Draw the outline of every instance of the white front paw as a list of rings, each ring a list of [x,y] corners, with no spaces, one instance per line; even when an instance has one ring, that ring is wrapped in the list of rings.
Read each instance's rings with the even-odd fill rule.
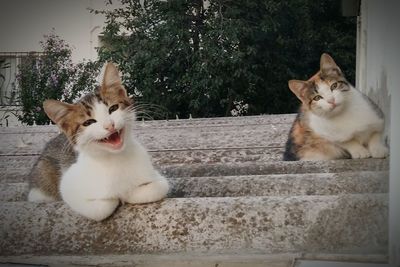
[[[165,198],[169,190],[169,185],[166,179],[163,176],[160,180],[149,182],[137,187],[132,191],[125,196],[121,197],[124,201],[132,204],[149,203],[161,200],[161,199]]]
[[[379,145],[371,147],[370,148],[370,152],[373,158],[384,158],[388,156],[389,155],[389,151],[387,147],[381,144],[379,144]]]
[[[354,159],[367,158],[371,157],[371,155],[369,151],[364,147],[363,146],[359,146],[354,148],[348,151],[350,152],[352,158]]]

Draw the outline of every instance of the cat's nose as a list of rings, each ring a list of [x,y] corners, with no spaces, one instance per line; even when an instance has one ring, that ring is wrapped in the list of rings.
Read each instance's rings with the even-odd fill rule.
[[[336,106],[335,100],[333,99],[329,99],[331,100],[326,101],[334,107]]]
[[[113,121],[109,121],[109,122],[104,123],[103,127],[107,130],[111,132],[114,131],[115,131],[115,125]]]

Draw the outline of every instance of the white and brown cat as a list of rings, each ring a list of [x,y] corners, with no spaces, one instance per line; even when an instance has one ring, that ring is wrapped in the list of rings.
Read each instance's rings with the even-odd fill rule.
[[[117,69],[111,62],[105,65],[102,84],[93,92],[86,95],[73,105],[54,100],[46,100],[43,105],[46,113],[53,122],[61,129],[62,133],[48,143],[31,172],[31,187],[28,198],[31,202],[48,202],[62,199],[76,212],[88,218],[99,221],[109,217],[121,202],[134,203],[145,203],[157,201],[166,197],[169,187],[167,180],[154,169],[149,156],[144,147],[137,141],[132,132],[132,125],[135,121],[135,114],[132,107],[132,102],[123,86]]]
[[[341,70],[328,54],[322,54],[320,61],[320,69],[309,81],[289,80],[289,89],[301,100],[302,105],[296,119],[293,124],[289,134],[284,155],[284,160],[323,160],[347,158],[385,158],[388,154],[388,149],[385,144],[383,135],[384,127],[384,119],[382,111],[366,96],[352,86],[345,78]]]

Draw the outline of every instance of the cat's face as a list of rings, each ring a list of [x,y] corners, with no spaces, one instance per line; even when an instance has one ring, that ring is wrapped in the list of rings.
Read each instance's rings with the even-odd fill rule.
[[[131,101],[127,95],[126,91],[122,85],[116,68],[112,63],[108,63],[105,68],[103,81],[101,86],[96,89],[94,93],[90,93],[86,95],[75,104],[69,104],[54,100],[46,100],[44,103],[44,109],[51,120],[55,122],[66,135],[77,151],[89,150],[92,151],[105,151],[114,153],[122,151],[124,147],[130,130],[131,124],[135,119],[135,115],[131,108]]]
[[[352,88],[345,78],[340,69],[329,55],[323,54],[321,57],[320,71],[307,81],[293,80],[289,81],[289,87],[292,91],[303,103],[303,108],[310,111],[316,115],[322,117],[332,117],[338,115],[345,109],[350,97],[349,92]]]

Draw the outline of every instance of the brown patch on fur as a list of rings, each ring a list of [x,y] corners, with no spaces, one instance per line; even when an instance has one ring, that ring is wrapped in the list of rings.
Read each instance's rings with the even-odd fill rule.
[[[68,167],[75,162],[76,156],[69,142],[64,134],[61,134],[49,141],[29,174],[30,178],[30,188],[37,188],[45,194],[58,200],[62,199],[59,192],[59,186],[62,170]]]
[[[313,99],[318,93],[316,89],[316,84],[314,80],[303,81],[295,80],[290,80],[289,83],[289,87],[294,94],[302,101],[302,107],[303,111],[312,109],[312,106],[314,103]]]
[[[313,82],[317,85],[321,85],[324,84],[330,87],[336,82],[340,82],[339,83],[344,85],[348,85],[348,83],[344,76],[342,74],[338,75],[329,76],[325,75],[320,71],[319,71],[314,75],[307,81],[312,82]]]
[[[109,106],[111,106],[115,104],[120,104],[120,108],[122,108],[123,109],[132,105],[132,101],[127,95],[126,91],[122,85],[123,84],[116,84],[111,87],[107,87],[103,86],[98,89],[100,97],[104,103],[105,103]]]
[[[120,104],[120,108],[125,108],[132,105],[132,100],[127,96],[127,92],[123,86],[118,70],[115,65],[111,63],[107,63],[105,67],[104,75],[103,79],[102,84],[99,88],[97,88],[96,92],[104,102],[109,106],[116,104]]]
[[[66,104],[59,101],[53,100],[48,100],[44,102],[44,109],[46,113],[53,122],[57,124],[72,144],[76,144],[76,138],[79,133],[82,129],[82,123],[91,117],[90,104],[81,101],[75,104]]]
[[[330,159],[351,158],[348,152],[337,145],[336,144],[316,135],[308,125],[307,115],[301,111],[300,112],[293,124],[289,134],[284,155],[284,160],[292,161],[295,160],[304,160],[321,159],[326,160]]]

